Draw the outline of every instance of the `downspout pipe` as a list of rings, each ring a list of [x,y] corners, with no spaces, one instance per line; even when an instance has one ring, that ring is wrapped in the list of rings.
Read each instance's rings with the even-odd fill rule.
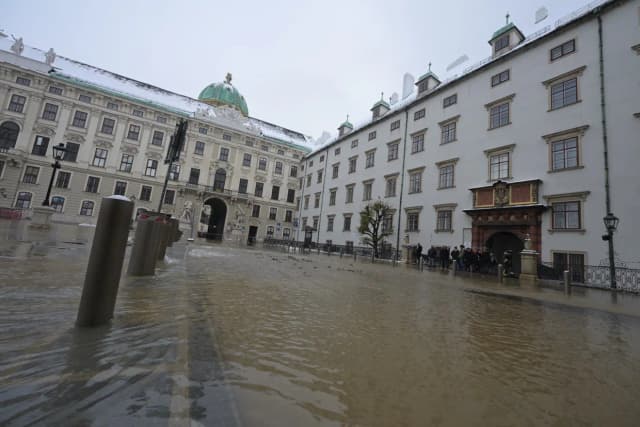
[[[408,118],[409,112],[408,108],[405,108],[405,126],[403,140],[403,151],[401,171],[401,176],[400,191],[398,209],[397,233],[396,246],[396,259],[399,259],[399,252],[401,227],[401,223],[402,213],[401,213],[403,197],[403,191],[405,175],[406,144],[407,139],[408,127]]]
[[[325,186],[327,178],[327,166],[329,162],[329,148],[327,148],[325,152],[325,163],[323,173],[323,177],[321,194],[320,203],[320,209],[318,221],[318,226],[316,243],[319,248],[319,242],[320,232],[322,221],[322,216],[324,199],[325,191]]]

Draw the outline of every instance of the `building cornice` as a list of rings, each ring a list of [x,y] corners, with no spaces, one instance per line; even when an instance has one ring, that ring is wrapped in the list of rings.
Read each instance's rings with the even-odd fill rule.
[[[581,66],[575,69],[561,74],[546,80],[542,82],[543,85],[548,86],[553,83],[557,81],[562,80],[569,77],[578,76],[582,75],[585,69],[586,69],[586,65]]]
[[[562,136],[570,134],[578,134],[581,136],[584,134],[589,127],[589,125],[585,125],[581,126],[565,130],[552,133],[546,135],[542,135],[542,138],[548,141],[556,138]]]

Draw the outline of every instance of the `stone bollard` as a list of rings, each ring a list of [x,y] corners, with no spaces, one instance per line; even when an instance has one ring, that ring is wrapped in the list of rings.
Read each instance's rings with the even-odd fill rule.
[[[341,248],[340,251],[340,258],[344,257],[343,256],[343,248]]]
[[[499,283],[503,283],[504,279],[504,268],[502,264],[498,264],[498,279]]]
[[[80,327],[90,327],[99,326],[108,322],[113,316],[129,231],[130,219],[133,213],[134,203],[124,196],[111,196],[102,199],[88,264],[79,308],[77,316],[76,325]]]
[[[354,248],[353,253],[353,257],[355,262],[357,259],[357,253]]]
[[[163,222],[159,222],[160,226],[158,233],[159,233],[159,243],[157,253],[157,261],[163,261],[165,257],[167,248],[170,240],[172,229],[171,231],[171,226],[168,222],[164,221]]]
[[[424,264],[423,259],[421,256],[419,259],[419,263],[420,271],[422,272],[424,268]]]
[[[155,216],[143,219],[139,218],[137,224],[134,240],[134,245],[131,252],[127,273],[128,275],[139,276],[144,276],[153,275],[155,271],[156,261],[156,256],[160,242],[160,224],[154,220]]]
[[[563,278],[565,295],[571,295],[571,288],[570,273],[568,270],[564,270],[566,271],[563,271]]]
[[[178,241],[180,237],[179,232],[179,220],[174,218],[169,218],[169,223],[171,227],[170,237],[168,242],[168,246],[171,247],[173,246],[173,243]]]

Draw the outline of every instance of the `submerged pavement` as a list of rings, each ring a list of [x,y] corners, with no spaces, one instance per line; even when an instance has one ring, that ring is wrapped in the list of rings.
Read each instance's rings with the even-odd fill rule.
[[[0,222],[0,366],[0,424],[17,425],[437,425],[538,425],[559,424],[636,425],[640,415],[636,400],[640,386],[640,298],[594,290],[575,290],[570,298],[555,290],[521,289],[484,278],[461,277],[323,255],[304,256],[267,250],[182,242],[169,249],[154,278],[122,278],[114,320],[105,328],[79,329],[74,327],[90,245],[90,229],[58,225],[48,233],[26,229],[23,223]]]

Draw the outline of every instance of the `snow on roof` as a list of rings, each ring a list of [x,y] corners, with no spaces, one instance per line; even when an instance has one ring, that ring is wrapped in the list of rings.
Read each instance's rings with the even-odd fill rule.
[[[198,111],[206,111],[206,114],[199,114],[197,118],[216,122],[218,108],[186,96],[182,95],[74,60],[57,55],[49,73],[51,77],[85,86],[117,96],[123,96],[137,102],[177,114],[195,118]],[[308,150],[312,147],[311,138],[299,132],[294,131],[254,118],[249,118],[250,125],[244,127],[247,129],[256,128],[261,135],[273,140]],[[45,59],[45,52],[40,49],[25,45],[22,53],[13,63],[23,68],[42,73]],[[13,41],[10,37],[0,37],[0,50],[9,52]],[[19,61],[18,58],[27,58],[38,62],[24,61]]]

